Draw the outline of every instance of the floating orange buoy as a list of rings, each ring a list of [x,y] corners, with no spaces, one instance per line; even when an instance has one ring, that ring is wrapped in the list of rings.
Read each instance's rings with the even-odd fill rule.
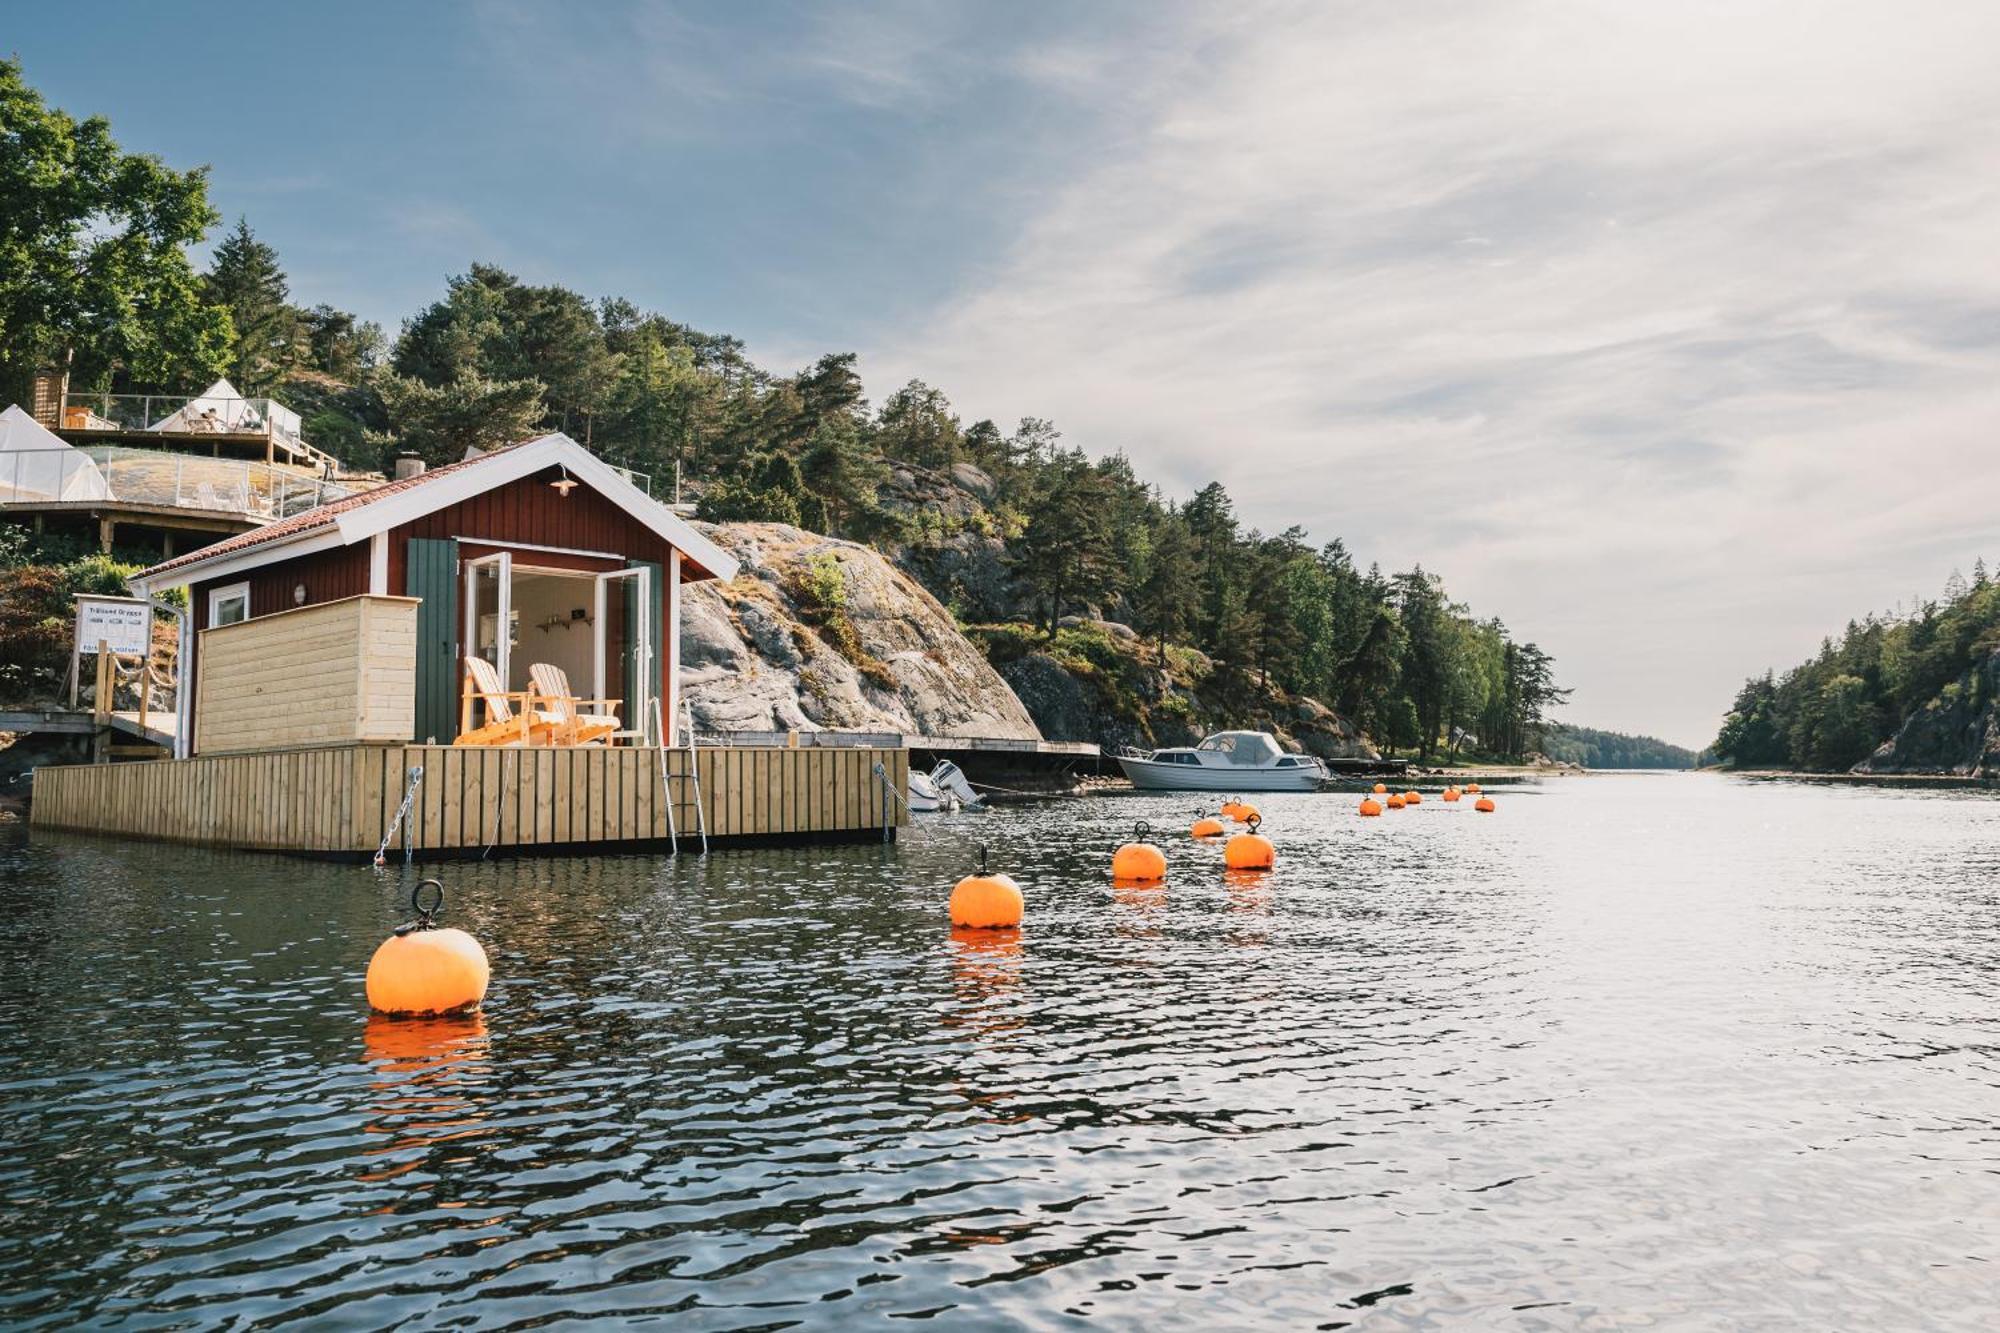
[[[1449,803],[1458,801],[1461,796],[1460,792],[1454,787],[1448,787],[1442,794],[1442,800]]]
[[[1379,795],[1386,794],[1388,790],[1385,783],[1377,782],[1373,787],[1374,794]]]
[[[1474,807],[1477,812],[1494,812],[1496,809],[1495,803],[1489,798],[1483,797],[1476,802]]]
[[[968,929],[1006,929],[1020,926],[1024,910],[1024,901],[1021,889],[1012,878],[1004,874],[996,875],[987,873],[987,848],[983,843],[980,847],[980,873],[961,879],[955,886],[949,898],[949,914],[953,927]]]
[[[1479,784],[1475,782],[1467,785],[1465,789],[1466,792],[1475,796],[1480,794],[1482,789]]]
[[[488,960],[479,942],[461,930],[435,927],[435,918],[443,909],[444,892],[440,881],[426,878],[412,890],[412,905],[418,916],[400,927],[376,949],[367,969],[365,988],[370,1007],[381,1013],[400,1016],[435,1016],[467,1011],[479,1005],[487,989],[490,976]],[[434,889],[437,897],[429,909],[421,906],[421,894],[426,885]]]
[[[1225,861],[1228,868],[1234,870],[1268,870],[1274,865],[1275,849],[1271,841],[1256,832],[1262,820],[1254,813],[1249,817],[1250,832],[1231,836],[1225,847]]]
[[[1250,823],[1261,819],[1261,813],[1255,806],[1240,802],[1235,813],[1231,818],[1240,823]]]
[[[1387,809],[1400,809],[1404,808],[1406,803],[1404,797],[1397,794],[1390,794],[1387,798],[1385,804]]]
[[[1406,805],[1410,805],[1421,804],[1423,799],[1420,793],[1414,790],[1404,793],[1404,798]]]
[[[1240,799],[1232,796],[1218,807],[1219,813],[1224,817],[1239,821],[1243,819],[1243,812],[1249,809]]]
[[[1149,883],[1165,880],[1167,872],[1166,858],[1160,848],[1145,839],[1152,829],[1149,824],[1142,821],[1135,826],[1134,841],[1120,846],[1114,854],[1112,865],[1112,878],[1125,883]]]
[[[1359,814],[1363,816],[1381,816],[1383,809],[1382,805],[1371,798],[1364,798],[1359,805]]]
[[[1197,818],[1189,830],[1194,838],[1208,838],[1219,837],[1226,831],[1219,819],[1204,812],[1198,812]]]

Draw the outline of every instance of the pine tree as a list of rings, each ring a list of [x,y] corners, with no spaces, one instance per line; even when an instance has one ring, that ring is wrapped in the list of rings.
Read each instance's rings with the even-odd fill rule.
[[[1047,631],[1053,633],[1066,608],[1100,594],[1112,565],[1110,533],[1106,501],[1109,486],[1079,449],[1058,456],[1032,506],[1014,558],[1016,576],[1027,591],[1044,605]]]
[[[228,311],[237,334],[227,372],[238,391],[247,396],[264,396],[277,387],[305,355],[304,326],[299,312],[288,303],[288,285],[274,248],[256,239],[246,219],[240,218],[236,226],[217,247],[203,284],[205,298]]]
[[[1171,505],[1153,530],[1145,578],[1134,593],[1140,628],[1154,636],[1163,664],[1169,640],[1182,637],[1192,629],[1200,608],[1193,540],[1181,515]]]
[[[877,444],[886,457],[926,467],[943,469],[960,460],[963,448],[960,425],[945,394],[919,380],[913,380],[886,400],[877,419]]]
[[[799,464],[804,479],[821,500],[829,533],[840,535],[874,507],[879,486],[887,478],[888,468],[852,418],[841,413],[824,418],[815,431]]]

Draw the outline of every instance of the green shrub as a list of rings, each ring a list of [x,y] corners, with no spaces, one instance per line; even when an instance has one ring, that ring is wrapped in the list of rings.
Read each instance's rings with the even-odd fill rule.
[[[17,563],[23,547],[9,533],[0,546],[0,566],[8,570],[0,585],[0,690],[18,701],[55,689],[68,665],[74,623],[74,598],[80,594],[126,596],[125,580],[141,568],[94,551],[62,564],[43,562]]]
[[[846,603],[846,577],[838,558],[830,553],[821,553],[807,559],[795,577],[793,589],[795,598],[804,609],[824,613],[844,610]]]
[[[866,651],[845,608],[847,600],[846,575],[839,559],[831,553],[821,553],[804,560],[790,572],[788,590],[800,613],[825,643],[858,668],[863,677],[883,688],[894,689],[899,684],[886,665]]]
[[[729,482],[719,482],[710,486],[703,494],[697,506],[697,517],[710,522],[778,522],[799,525],[802,517],[797,498],[781,490],[761,489]]]
[[[140,572],[141,566],[119,561],[111,556],[94,552],[63,567],[63,574],[72,596],[82,594],[120,596],[128,595],[126,580]]]
[[[1134,661],[1134,654],[1125,646],[1113,640],[1108,633],[1094,626],[1059,627],[1051,642],[1050,654],[1067,665],[1080,666],[1103,672],[1120,672]]]
[[[1042,649],[1046,642],[1046,637],[1038,627],[1022,622],[965,626],[965,634],[982,647],[989,662],[999,664],[1018,660]]]

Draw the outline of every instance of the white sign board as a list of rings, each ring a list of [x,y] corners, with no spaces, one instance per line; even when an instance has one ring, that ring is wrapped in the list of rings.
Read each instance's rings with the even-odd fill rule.
[[[101,640],[106,643],[113,654],[149,656],[151,645],[151,608],[146,600],[80,594],[77,598],[76,645],[78,654],[95,653]]]

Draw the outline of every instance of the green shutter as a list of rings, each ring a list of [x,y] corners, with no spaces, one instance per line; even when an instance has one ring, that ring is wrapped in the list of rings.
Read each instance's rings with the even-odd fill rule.
[[[631,683],[639,678],[642,671],[646,671],[646,692],[649,699],[659,699],[664,666],[664,648],[662,644],[665,605],[664,588],[665,570],[661,564],[642,561],[628,561],[629,567],[649,570],[648,578],[650,605],[646,610],[647,637],[652,645],[652,655],[649,665],[638,660],[636,636],[629,636],[624,653],[626,676],[625,694],[634,694]],[[627,703],[625,726],[649,733],[652,724],[650,704],[642,717],[632,715],[632,704]],[[636,589],[626,580],[626,625],[640,624]]]
[[[409,539],[405,595],[421,599],[417,617],[415,738],[419,743],[433,738],[447,743],[458,734],[457,636],[458,632],[458,553],[455,539]]]

